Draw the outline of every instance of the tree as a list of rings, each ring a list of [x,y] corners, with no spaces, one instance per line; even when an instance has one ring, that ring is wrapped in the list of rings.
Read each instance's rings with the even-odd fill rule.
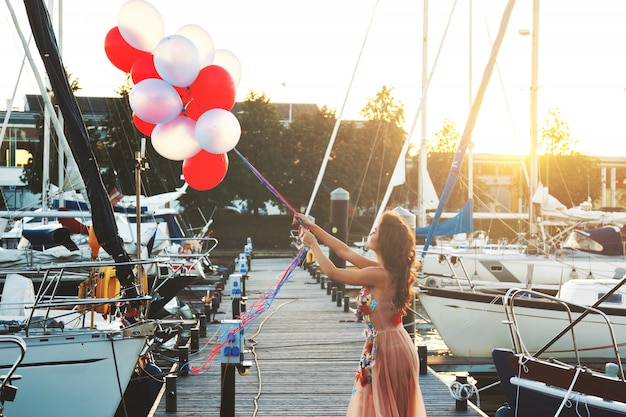
[[[434,132],[434,139],[427,142],[427,149],[429,153],[454,154],[458,147],[462,135],[459,133],[457,124],[452,120],[448,118],[445,118],[441,127],[438,131]]]
[[[293,153],[293,144],[286,140],[283,127],[279,119],[278,113],[266,95],[250,92],[243,103],[237,115],[242,131],[240,140],[237,147],[240,152],[277,190],[281,190],[289,183],[290,175],[289,169],[290,164],[289,155]],[[282,206],[281,202],[269,192],[235,154],[231,152],[229,168],[225,179],[217,188],[216,192],[222,192],[232,200],[238,199],[242,200],[250,211],[257,214],[265,208],[265,202],[270,201],[277,205]]]
[[[428,158],[428,168],[434,187],[440,197],[442,193],[461,137],[461,135],[458,130],[457,124],[449,118],[445,118],[441,128],[433,133],[434,139],[427,142]],[[465,204],[467,193],[467,188],[461,181],[453,190],[447,202],[447,207],[452,210],[458,210]]]
[[[401,149],[405,139],[406,134],[402,127],[404,120],[404,105],[392,96],[393,89],[383,85],[373,98],[369,98],[361,113],[367,119],[358,130],[355,125],[345,124],[346,129],[338,138],[329,163],[328,176],[336,181],[336,185],[348,190],[351,195],[351,202],[359,208],[377,211],[394,170]]]
[[[291,179],[285,186],[285,194],[294,205],[296,209],[306,207],[311,197],[317,177],[321,168],[322,160],[324,155],[336,121],[336,114],[325,106],[312,113],[300,113],[295,116],[285,133],[287,140],[292,144],[294,151],[290,163]],[[322,214],[328,211],[326,203],[329,199],[324,187],[320,187],[311,210],[312,213],[321,214],[323,219],[327,218]],[[342,136],[346,126],[342,126],[340,130]]]
[[[598,165],[598,160],[578,152],[575,148],[577,142],[571,137],[569,130],[569,124],[563,120],[558,109],[550,109],[541,128],[541,137],[538,145],[543,154],[539,159],[540,179],[549,188],[550,194],[567,206],[575,206],[590,199],[593,201],[599,197],[601,186],[600,171]]]

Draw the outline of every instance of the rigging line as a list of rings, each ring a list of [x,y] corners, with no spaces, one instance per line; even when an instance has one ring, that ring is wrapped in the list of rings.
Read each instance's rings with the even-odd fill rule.
[[[342,117],[352,86],[363,53],[376,12],[379,2],[377,0],[372,12],[372,14],[357,59],[342,106],[336,120],[332,134],[324,156],[322,160],[322,165],[319,172],[308,204],[304,215],[309,215],[314,201],[325,172],[332,148],[334,144]]]
[[[388,186],[370,231],[370,234],[378,223],[387,205],[387,203],[391,195],[391,192],[395,185],[392,180],[396,178],[400,170],[404,169],[405,160],[405,156],[407,152],[417,124],[417,121],[422,114],[424,105],[424,98],[423,96],[416,111],[410,128],[407,134],[404,145],[401,150]],[[428,89],[439,60],[448,31],[451,25],[452,19],[458,1],[455,0],[449,15],[445,30],[442,37],[433,65],[423,87],[424,95],[427,95]]]
[[[379,142],[380,123],[379,123],[376,130],[376,134],[373,142],[367,162],[357,182],[359,183],[358,189],[358,193],[354,199],[354,205],[358,207],[358,203],[360,199],[361,194],[367,175],[372,159]],[[348,225],[348,230],[352,229],[352,224],[354,217],[350,216],[350,221]],[[383,146],[384,149],[384,143]]]
[[[0,133],[0,146],[1,146],[8,127],[9,121],[12,111],[13,105],[17,91],[18,87],[24,68],[26,61],[26,54],[24,54],[20,68],[10,101],[9,101]],[[32,38],[31,34],[28,41],[29,46]]]
[[[438,224],[444,207],[448,200],[459,175],[459,171],[471,138],[472,133],[481,107],[484,96],[492,74],[496,59],[510,19],[515,0],[509,0],[504,10],[496,40],[492,48],[490,56],[484,71],[482,79],[471,107],[462,137],[454,159],[438,206],[433,219],[432,224],[434,225]],[[422,260],[431,243],[434,233],[434,227],[431,227],[426,238],[422,255]]]

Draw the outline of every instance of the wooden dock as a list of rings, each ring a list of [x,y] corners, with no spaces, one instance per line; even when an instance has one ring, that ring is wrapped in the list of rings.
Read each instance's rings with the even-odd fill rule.
[[[247,375],[235,374],[235,416],[298,417],[345,416],[362,347],[364,325],[355,321],[354,315],[338,305],[308,271],[297,268],[290,280],[286,282],[269,308],[247,330],[245,336],[245,360],[250,362],[251,366]],[[164,385],[148,417],[163,417],[220,416],[222,375],[219,358],[209,371],[176,378],[176,396],[166,392]],[[427,374],[420,377],[420,383],[424,397],[428,416],[487,416],[469,402],[466,411],[456,411],[456,402],[446,386],[430,368]],[[246,293],[249,305],[268,289],[274,288],[290,262],[288,258],[253,260],[246,285]],[[219,325],[208,324],[207,337],[200,340],[198,353],[188,355],[191,365],[198,369],[205,363],[219,333]],[[217,320],[232,319],[231,299],[224,295]]]

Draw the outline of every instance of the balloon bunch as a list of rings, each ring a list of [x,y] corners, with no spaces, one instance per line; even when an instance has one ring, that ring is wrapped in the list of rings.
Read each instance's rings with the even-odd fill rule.
[[[104,48],[109,61],[119,69],[129,74],[134,85],[129,95],[129,101],[133,114],[133,122],[140,132],[151,137],[151,143],[156,152],[169,160],[182,161],[182,173],[189,186],[200,191],[208,190],[218,185],[225,177],[229,163],[227,153],[237,145],[241,135],[241,128],[237,119],[230,111],[235,103],[236,88],[241,78],[241,64],[237,57],[228,50],[215,48],[212,38],[206,30],[196,24],[189,24],[182,27],[173,35],[164,36],[164,24],[161,14],[153,5],[144,0],[130,0],[123,4],[118,13],[118,25],[110,30],[105,37]]]

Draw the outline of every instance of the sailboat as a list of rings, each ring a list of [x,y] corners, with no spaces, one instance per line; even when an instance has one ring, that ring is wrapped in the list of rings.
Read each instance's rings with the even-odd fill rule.
[[[526,345],[526,337],[528,333],[522,331],[517,320],[516,299],[530,294],[524,291],[514,290],[507,294],[505,305],[508,318],[513,349],[495,348],[491,354],[507,401],[500,414],[523,417],[550,415],[572,417],[587,415],[606,417],[616,417],[626,415],[626,379],[622,366],[621,334],[617,328],[623,326],[615,321],[614,315],[610,317],[597,307],[605,300],[610,298],[614,292],[608,292],[590,307],[582,307],[575,313],[570,315],[569,322],[557,335],[537,351],[528,351]],[[586,343],[589,338],[594,338],[599,343],[605,340],[607,349],[612,351],[612,355],[607,356],[600,369],[593,369],[586,365],[580,356],[586,350],[579,343]],[[559,340],[570,338],[576,356],[568,363],[550,357],[543,354]],[[603,336],[588,332],[589,328],[583,323],[593,321],[604,327]],[[558,299],[552,299],[552,304],[560,305],[563,311],[573,310],[573,306]],[[539,293],[534,293],[534,297],[546,297]],[[583,339],[575,336],[585,335]]]
[[[88,327],[66,328],[51,318],[48,308],[67,308],[78,301],[55,298],[55,285],[47,286],[41,285],[32,303],[27,284],[16,287],[5,285],[1,302],[13,309],[12,314],[3,316],[3,332],[21,337],[26,345],[26,352],[18,370],[23,379],[12,381],[18,389],[15,401],[6,403],[3,411],[10,415],[34,416],[38,415],[90,416],[112,417],[127,386],[140,354],[145,346],[148,337],[154,333],[157,323],[128,315],[136,323],[117,329],[100,330]],[[65,120],[71,149],[86,185],[93,218],[99,219],[93,225],[98,241],[114,262],[115,275],[119,281],[123,298],[107,299],[106,303],[118,302],[129,308],[126,313],[132,313],[134,308],[147,300],[137,287],[134,266],[118,235],[112,209],[91,150],[83,119],[66,77],[47,9],[41,0],[26,0],[25,5],[32,32]],[[0,366],[9,370],[14,363],[15,348],[0,346]],[[62,265],[54,282],[60,282],[68,265]],[[100,304],[103,300],[79,300],[83,304]],[[47,312],[41,317],[34,315],[43,310]],[[11,4],[6,4],[14,17]],[[45,277],[50,277],[50,270],[46,270]]]

